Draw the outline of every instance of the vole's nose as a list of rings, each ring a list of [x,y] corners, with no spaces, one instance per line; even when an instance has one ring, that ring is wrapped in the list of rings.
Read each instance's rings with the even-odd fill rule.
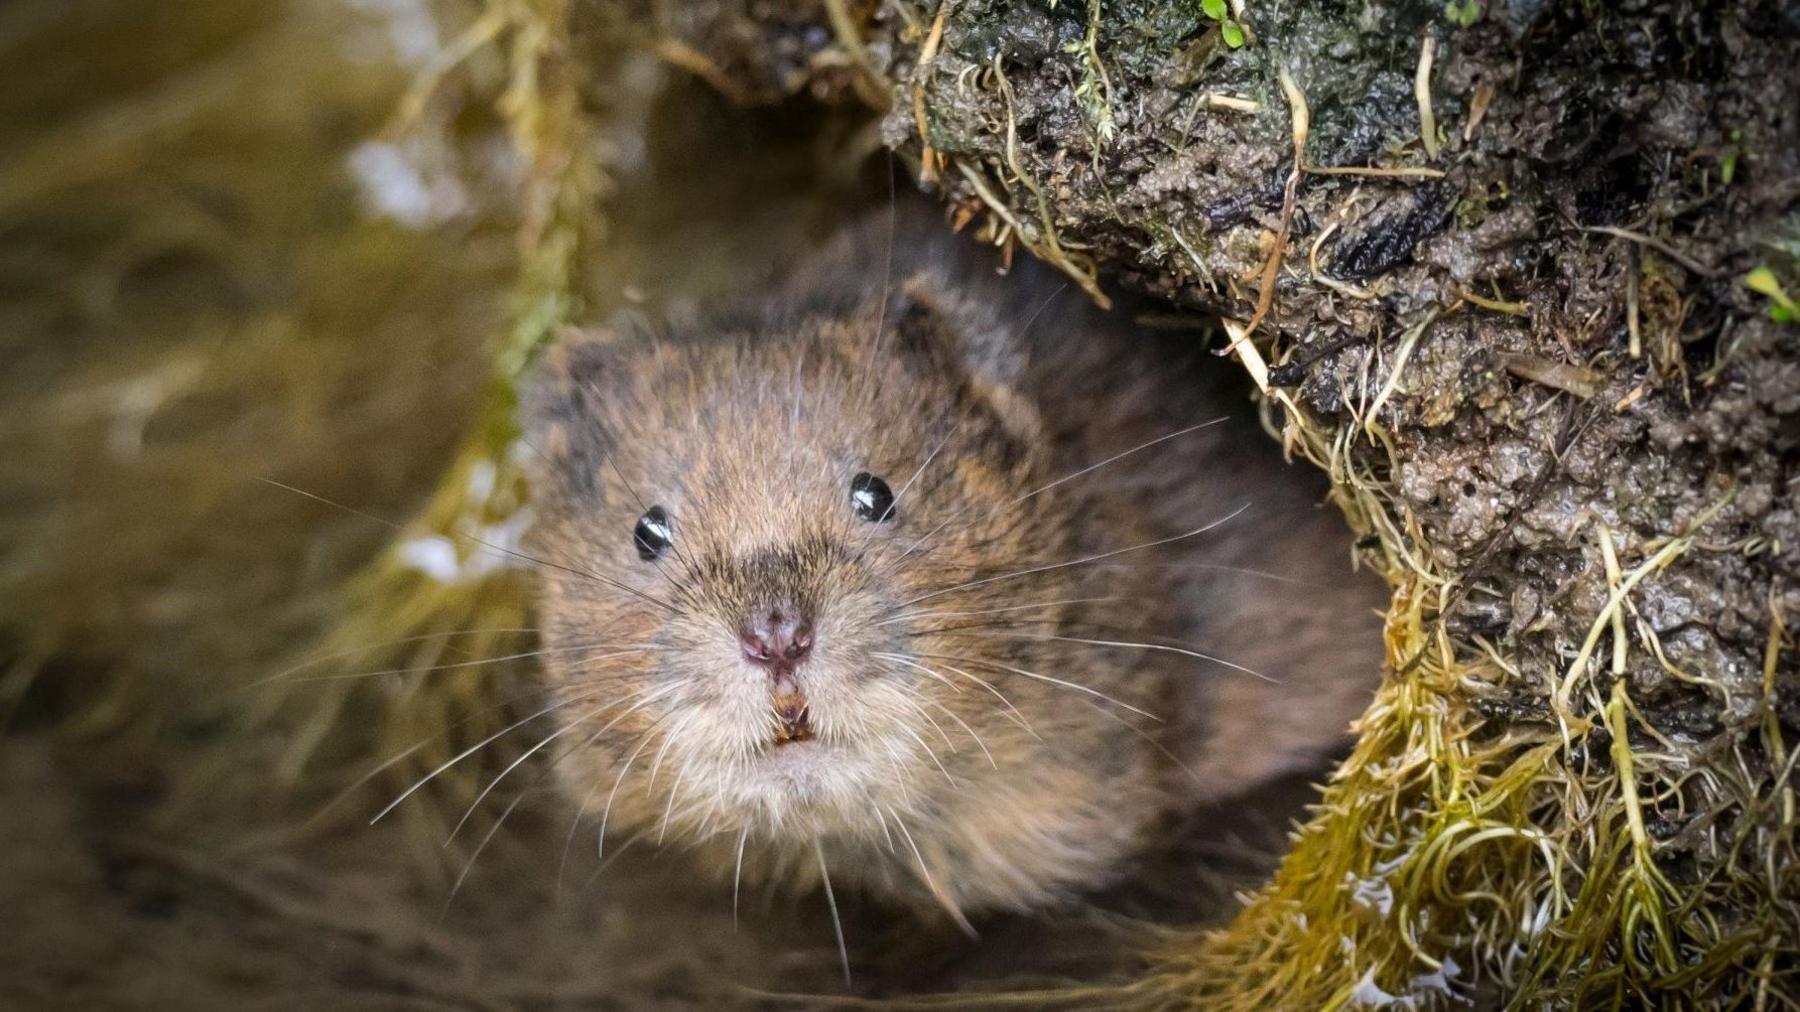
[[[774,674],[791,670],[805,659],[813,644],[812,624],[793,606],[777,606],[754,612],[740,630],[740,641],[745,657],[753,663],[767,668]]]

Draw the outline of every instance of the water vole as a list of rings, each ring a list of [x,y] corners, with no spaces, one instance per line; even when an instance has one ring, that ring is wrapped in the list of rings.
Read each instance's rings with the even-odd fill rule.
[[[1030,907],[1106,882],[1171,810],[1240,794],[1339,745],[1379,667],[1378,587],[1350,573],[1346,534],[1314,474],[1281,464],[1239,394],[1225,394],[1200,354],[1096,312],[1032,269],[1004,279],[935,222],[879,214],[826,249],[778,296],[704,323],[569,335],[554,349],[525,409],[538,460],[535,552],[549,561],[540,592],[548,677],[568,751],[558,766],[563,792],[613,833],[680,842],[725,876],[806,885],[829,880],[949,912]]]

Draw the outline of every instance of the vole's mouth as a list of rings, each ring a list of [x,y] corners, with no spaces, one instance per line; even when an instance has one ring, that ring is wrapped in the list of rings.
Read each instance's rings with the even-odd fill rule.
[[[773,745],[777,748],[794,743],[814,740],[815,736],[803,713],[798,725],[790,726],[784,723],[778,730],[773,740]]]
[[[772,701],[776,719],[775,732],[772,743],[777,748],[794,743],[814,740],[815,735],[811,723],[810,708],[804,694],[796,691],[777,693]]]

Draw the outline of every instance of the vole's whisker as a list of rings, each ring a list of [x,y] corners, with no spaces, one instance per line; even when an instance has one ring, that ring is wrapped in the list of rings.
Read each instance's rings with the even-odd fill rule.
[[[443,845],[447,848],[481,803],[507,776],[524,763],[533,755],[559,738],[579,727],[588,720],[610,709],[613,703],[589,711],[575,720],[554,731],[526,750],[503,769],[474,799],[446,838]]]
[[[456,629],[420,634],[341,650],[309,659],[243,686],[243,690],[251,690],[270,683],[280,681],[302,671],[327,664],[360,654],[437,639],[448,639],[459,636],[488,635],[529,635],[542,633],[540,629],[533,627],[508,627],[504,628]]]
[[[951,788],[960,792],[961,786],[950,773],[934,750],[930,748],[927,742],[912,729],[907,727],[901,726],[900,730],[917,743],[920,749],[940,771]]]
[[[813,842],[828,905],[831,915],[844,977],[846,988],[853,986],[845,938],[841,921],[832,888],[822,843],[816,835]]]
[[[951,431],[936,444],[909,478],[894,495],[892,503],[888,510],[889,516],[899,515],[900,506],[907,492],[944,448],[961,430],[963,422],[959,419]],[[862,541],[865,546],[873,535],[874,526],[863,533]]]
[[[640,738],[636,746],[621,767],[607,798],[597,835],[596,860],[604,859],[604,845],[611,808],[625,777],[632,765],[652,738],[656,728],[663,718],[659,715],[648,730]]]
[[[455,899],[479,857],[494,838],[505,821],[530,792],[530,787],[520,791],[483,836],[463,866],[453,884],[439,917],[440,922],[446,917]]]
[[[598,794],[601,781],[595,780],[583,797],[570,821],[570,826],[560,855],[556,880],[556,892],[559,898],[563,895],[567,866],[573,849],[573,845],[589,807]]]
[[[883,740],[882,745],[888,755],[890,765],[895,775],[895,783],[903,787],[909,782],[905,759],[891,740]]]
[[[1137,569],[1152,568],[1170,570],[1206,570],[1223,572],[1263,579],[1292,586],[1318,589],[1324,586],[1318,583],[1266,571],[1217,563],[1198,561],[1182,561],[1178,562],[1158,562],[1108,563],[1100,568],[1130,568]]]
[[[1007,510],[1051,489],[1100,469],[1149,448],[1225,421],[1226,416],[1221,417],[1187,427],[1144,442],[1093,464],[1088,465],[1026,492],[1002,504],[996,512]],[[916,548],[937,534],[966,511],[966,507],[958,511],[913,543],[903,555],[910,556]]]
[[[949,664],[943,666],[950,671],[974,682],[996,697],[1020,726],[1035,738],[1042,740],[1007,696],[989,681],[971,673]],[[884,653],[876,653],[871,655],[915,667],[955,688],[943,675],[932,668],[896,654]]]
[[[878,627],[929,618],[972,617],[1091,603],[1107,602],[1122,599],[1116,595],[1055,600],[988,609],[940,611],[904,612],[874,623]]]
[[[870,656],[892,661],[911,667],[921,671],[945,685],[953,691],[960,693],[962,689],[940,673],[935,671],[928,667],[897,654],[882,652],[872,652]]]
[[[1207,787],[1206,782],[1190,767],[1177,756],[1165,745],[1155,737],[1111,711],[1092,701],[1086,701],[1093,709],[1129,730],[1170,761],[1198,786]]]
[[[653,761],[645,791],[653,790],[662,762],[670,749],[686,730],[693,719],[691,713],[682,713],[677,717],[675,722],[664,737],[664,741],[657,751]]]
[[[649,830],[645,829],[633,834],[627,838],[611,856],[601,859],[597,856],[598,866],[595,870],[583,883],[583,891],[591,887],[601,876],[604,872],[620,859],[629,848],[644,838]]]
[[[668,685],[656,690],[643,689],[623,697],[613,705],[618,705],[639,697],[644,697],[628,709],[612,719],[581,742],[552,757],[547,766],[552,770],[570,756],[591,746],[610,729],[641,708],[673,691],[674,685]],[[562,890],[568,861],[573,845],[588,809],[599,790],[601,781],[596,780],[583,797],[574,815],[561,853],[556,881],[559,894]]]
[[[550,765],[555,766],[570,755],[593,745],[608,731],[645,707],[673,693],[677,686],[672,683],[660,687],[640,689],[612,702],[612,706],[622,705],[633,700],[637,701],[607,722],[582,741],[559,754],[551,760]]]
[[[669,824],[686,770],[685,767],[678,767],[675,778],[671,786],[668,800],[658,834],[657,843],[659,847],[663,845]]]
[[[939,886],[930,872],[922,854],[899,812],[890,811],[905,840],[916,859],[921,876],[928,890],[957,925],[971,938],[978,938],[978,933],[949,893]]]
[[[887,818],[880,805],[871,803],[870,809],[876,817],[878,826],[882,833],[885,846],[889,854],[894,854],[894,840],[887,822]]]
[[[928,704],[936,708],[947,715],[961,727],[979,747],[993,769],[998,770],[999,766],[992,753],[979,734],[975,732],[973,728],[950,708],[934,701],[928,701]]]
[[[292,680],[300,684],[308,683],[432,673],[473,668],[532,658],[600,649],[602,645],[587,645],[546,648],[466,661],[314,676]],[[624,648],[593,657],[584,658],[576,663],[585,664],[597,660],[628,654],[645,652],[652,644],[638,647]]]
[[[510,732],[536,719],[598,694],[595,692],[569,698],[549,705],[501,729],[443,763],[410,786],[374,816],[370,821],[371,825],[378,822],[426,784],[467,757],[474,754]]]
[[[1128,553],[1181,541],[1206,533],[1230,521],[1248,509],[1250,504],[1246,503],[1229,514],[1208,524],[1180,534],[1065,562],[1053,563],[970,581],[924,594],[903,602],[899,606],[904,607],[952,593],[1007,580],[1085,565]]]
[[[648,645],[641,647],[582,658],[571,663],[566,670],[571,674],[593,675],[597,666],[602,666],[602,662],[613,660],[618,657],[642,655],[656,655],[668,653],[667,649],[657,645]]]
[[[1206,653],[1173,645],[1132,641],[1097,639],[1056,635],[984,633],[974,634],[970,638],[1063,642],[1097,647],[1169,652],[1212,663],[1235,670],[1273,684],[1280,684],[1279,680],[1243,665]]]
[[[554,756],[546,763],[546,771],[537,783],[542,783],[563,760],[594,743],[609,730],[637,711],[673,691],[674,686],[670,685],[655,689],[642,689],[628,694],[594,711],[568,726],[537,746],[533,751],[592,717],[628,703],[632,704],[582,741]],[[563,867],[566,863],[570,847],[586,809],[597,789],[597,784],[583,800],[572,823],[569,837],[565,844],[557,878],[559,890],[563,879]],[[530,756],[528,752],[500,775],[503,777]],[[480,800],[479,796],[464,817],[465,822]],[[492,790],[501,778],[497,777],[487,790]],[[482,791],[483,798],[488,791]],[[446,847],[451,840],[446,839]],[[451,837],[456,835],[453,829]]]
[[[541,689],[536,689],[510,696],[449,723],[442,731],[426,736],[390,756],[360,776],[322,805],[309,818],[307,824],[311,824],[382,773],[398,764],[434,741],[448,737],[451,732],[483,718],[497,711],[503,711],[521,700],[541,696]]]
[[[502,556],[541,568],[557,570],[625,592],[679,615],[679,610],[670,604],[640,592],[622,583],[582,569],[539,558],[526,553],[504,547],[466,533],[449,532],[455,537]],[[257,480],[380,524],[402,534],[409,533],[407,526],[287,484],[260,475]]]
[[[1062,619],[1031,619],[1010,618],[979,622],[966,622],[961,624],[929,627],[918,630],[920,636],[951,637],[959,636],[971,630],[1006,629],[1017,629],[1035,627],[1062,628],[1066,623]]]
[[[908,708],[929,723],[944,741],[948,750],[955,755],[958,751],[956,745],[944,730],[942,726],[921,707],[917,704],[909,701]]]
[[[739,922],[740,895],[744,853],[750,825],[746,821],[741,828],[737,840],[733,879],[732,900],[734,933],[738,928]]]
[[[1044,683],[1063,687],[1101,699],[1151,720],[1161,720],[1154,715],[1088,686],[995,661],[980,658],[926,653],[921,655],[935,659],[958,661],[975,666],[988,668],[1019,675]]]

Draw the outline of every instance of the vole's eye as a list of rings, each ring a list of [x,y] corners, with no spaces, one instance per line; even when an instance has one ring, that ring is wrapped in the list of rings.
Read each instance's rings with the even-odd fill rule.
[[[648,561],[656,559],[672,544],[672,527],[666,510],[660,506],[653,506],[638,519],[633,532],[633,541],[641,559]]]
[[[850,500],[857,515],[866,521],[877,522],[891,521],[894,517],[894,495],[884,480],[865,472],[860,472],[852,480],[850,488]]]

